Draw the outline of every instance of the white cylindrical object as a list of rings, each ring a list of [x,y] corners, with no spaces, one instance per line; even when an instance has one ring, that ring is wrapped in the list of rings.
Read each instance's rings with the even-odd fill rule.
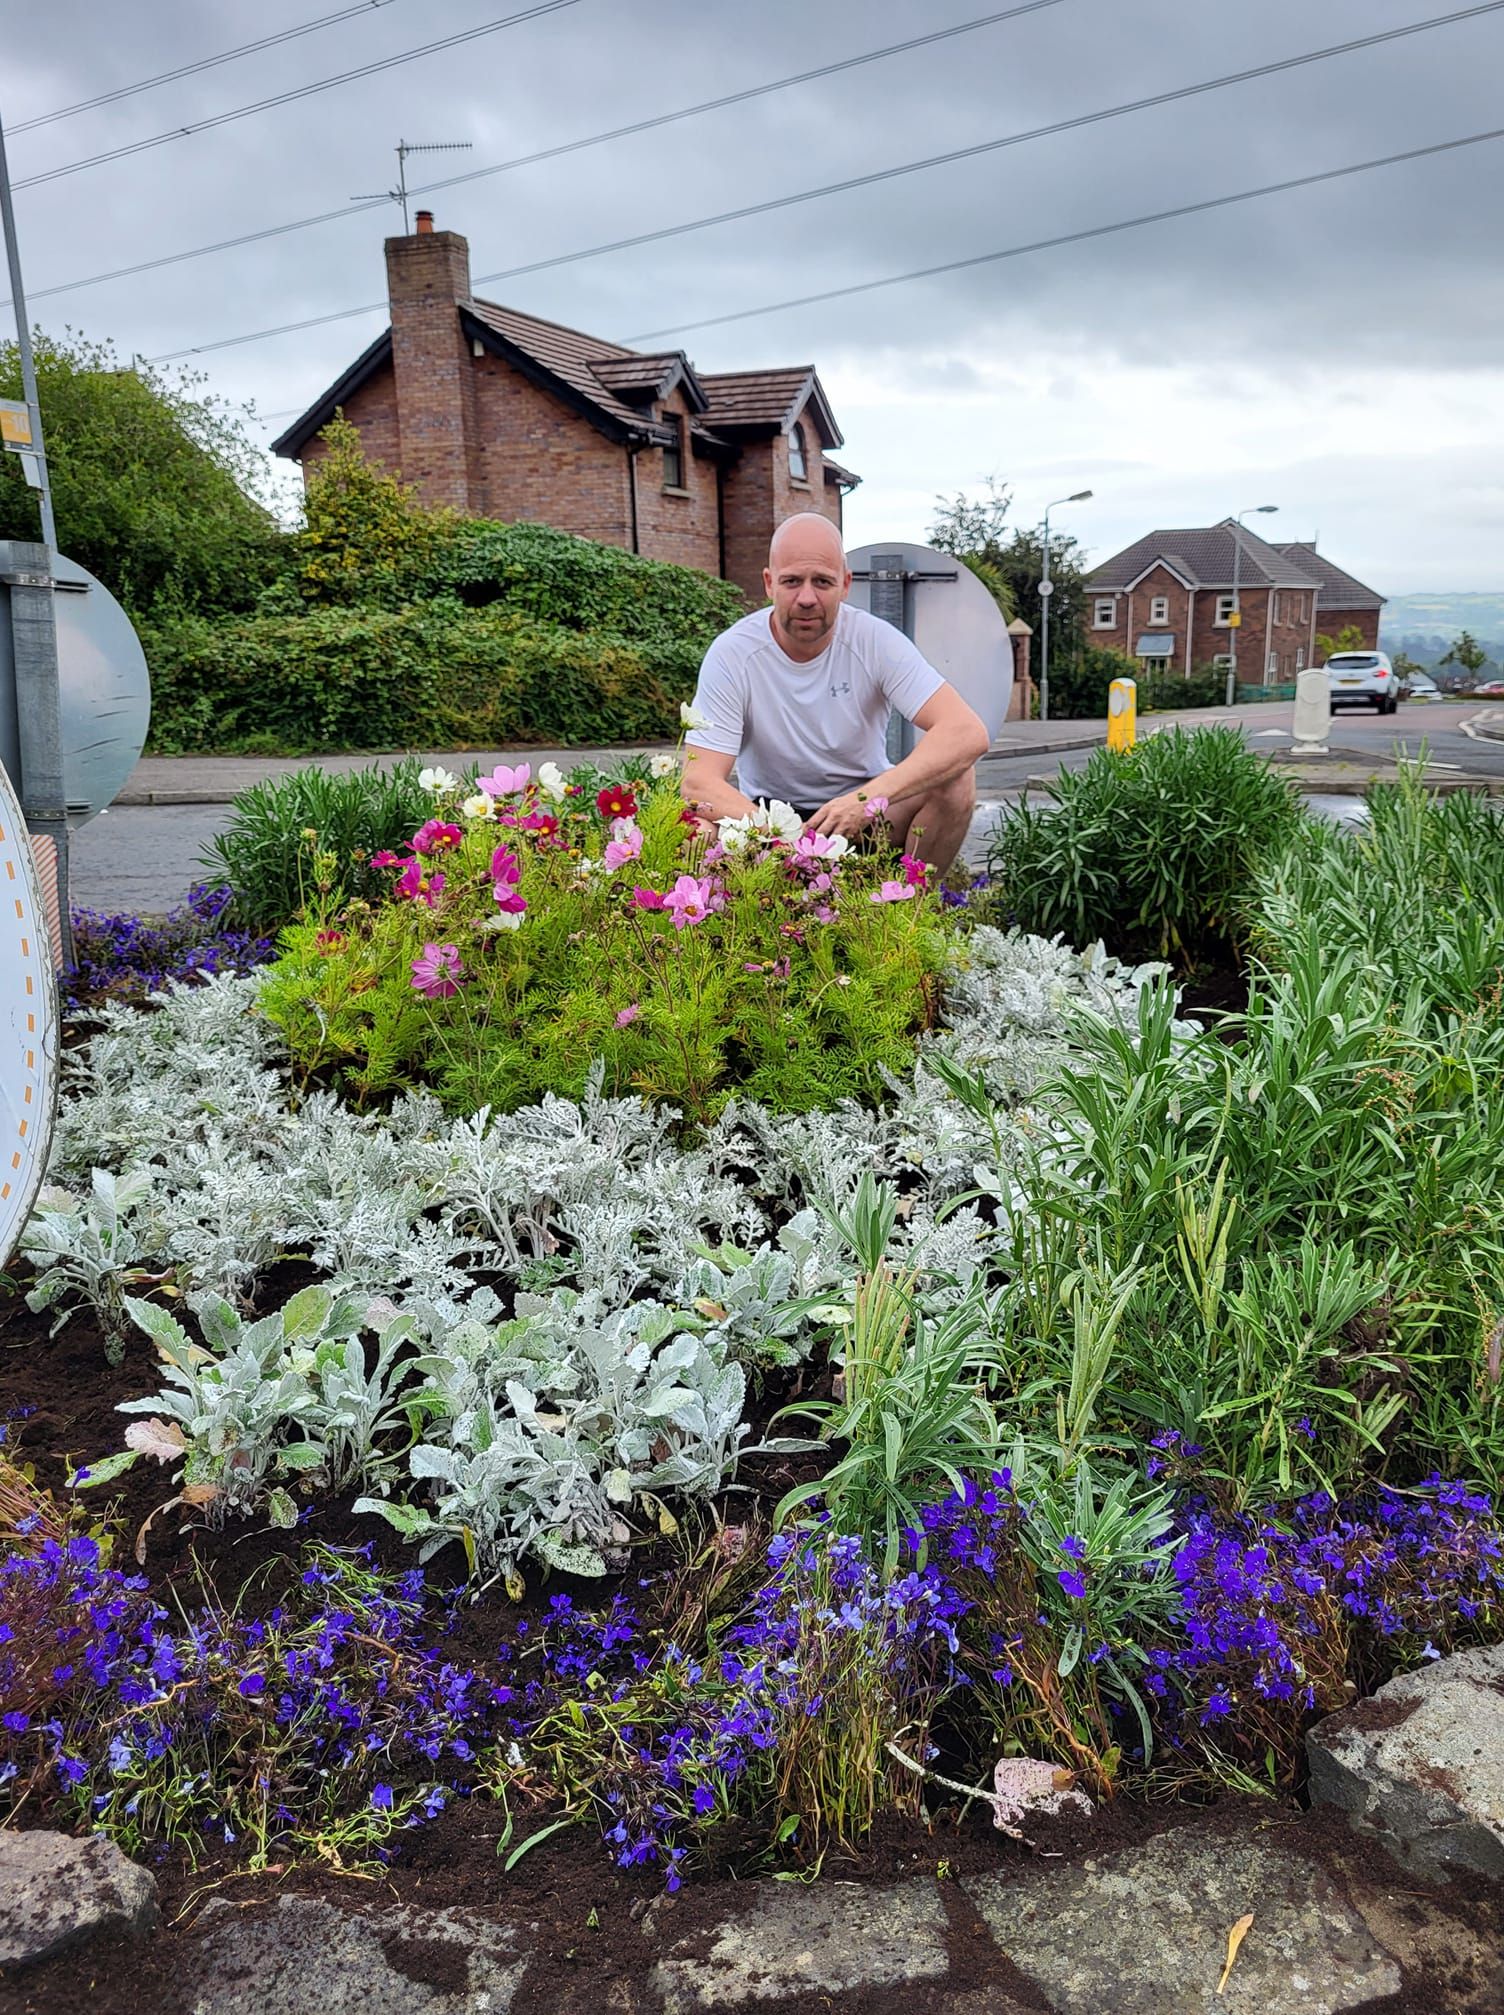
[[[31,841],[7,773],[0,766],[0,1270],[8,1263],[29,1217],[44,1176],[50,1150],[57,1098],[58,1008],[52,949],[45,922],[45,907],[34,868]]]

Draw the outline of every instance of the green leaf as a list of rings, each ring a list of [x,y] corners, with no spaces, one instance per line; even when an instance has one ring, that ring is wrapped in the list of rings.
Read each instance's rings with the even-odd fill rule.
[[[281,1325],[283,1338],[290,1343],[319,1335],[323,1330],[333,1304],[330,1290],[316,1282],[294,1294],[281,1310]]]
[[[110,1482],[133,1466],[139,1460],[139,1451],[125,1448],[97,1461],[83,1465],[68,1478],[69,1488],[90,1488]]]
[[[291,1530],[297,1526],[299,1513],[296,1503],[287,1491],[279,1487],[272,1490],[267,1499],[266,1508],[269,1521],[276,1529]]]
[[[553,1835],[566,1828],[580,1823],[578,1815],[565,1815],[530,1835],[511,1851],[503,1862],[503,1873],[509,1873],[524,1856]]]

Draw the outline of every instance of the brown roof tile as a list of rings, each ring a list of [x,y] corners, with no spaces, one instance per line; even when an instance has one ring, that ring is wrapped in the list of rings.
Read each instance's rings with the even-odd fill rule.
[[[1089,589],[1125,588],[1161,559],[1195,587],[1225,589],[1232,587],[1234,564],[1234,521],[1230,519],[1208,528],[1155,530],[1093,569],[1085,581]],[[1270,586],[1308,589],[1319,585],[1311,571],[1243,526],[1238,572],[1242,587]]]
[[[1386,599],[1318,553],[1313,542],[1289,542],[1279,544],[1278,550],[1292,559],[1305,571],[1315,577],[1319,584],[1318,613],[1334,609],[1353,609],[1374,610],[1384,607]]]

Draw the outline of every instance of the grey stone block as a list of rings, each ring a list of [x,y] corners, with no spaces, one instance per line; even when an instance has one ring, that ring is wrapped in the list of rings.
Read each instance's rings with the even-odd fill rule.
[[[1504,1646],[1462,1652],[1390,1681],[1371,1698],[1320,1722],[1307,1734],[1312,1799],[1342,1810],[1354,1827],[1376,1835],[1398,1860],[1425,1875],[1443,1879],[1450,1869],[1466,1868],[1497,1879],[1504,1876]]]
[[[1272,2015],[1336,2015],[1401,1988],[1401,1971],[1323,1872],[1275,1842],[1245,1837],[1234,1840],[1200,1826],[1179,1828],[1134,1848],[1049,1872],[967,1878],[962,1885],[1013,1964],[1038,1987],[1060,2015]],[[1254,1915],[1222,1996],[1215,1994],[1232,1926],[1249,1911]]]
[[[21,1967],[55,1954],[99,1932],[141,1934],[151,1929],[157,1918],[156,1881],[102,1836],[76,1838],[53,1831],[0,1831],[0,1966]]]
[[[759,1887],[751,1908],[713,1930],[682,1939],[655,1967],[653,1977],[667,2015],[693,2015],[765,2000],[781,2006],[804,1994],[831,1995],[942,1979],[947,1970],[944,1909],[933,1883],[917,1881],[883,1890],[824,1881],[807,1887],[767,1883]]]
[[[526,1966],[514,1930],[469,1912],[404,1907],[339,1909],[323,1900],[284,1894],[273,1906],[240,1906],[214,1898],[196,1919],[197,1947],[184,1955],[185,1989],[192,2015],[380,2015],[507,2015]]]

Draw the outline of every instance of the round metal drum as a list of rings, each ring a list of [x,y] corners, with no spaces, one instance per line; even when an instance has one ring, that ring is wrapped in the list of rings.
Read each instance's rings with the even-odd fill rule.
[[[981,581],[956,557],[917,544],[893,541],[863,545],[846,556],[854,577],[849,598],[852,604],[894,622],[908,634],[924,657],[972,707],[995,739],[1006,718],[1013,686],[1013,649],[1003,612]]]
[[[44,1175],[50,1149],[57,1094],[58,1016],[51,947],[45,929],[43,903],[33,866],[30,840],[8,774],[0,767],[0,1270],[7,1264],[29,1216]]]

